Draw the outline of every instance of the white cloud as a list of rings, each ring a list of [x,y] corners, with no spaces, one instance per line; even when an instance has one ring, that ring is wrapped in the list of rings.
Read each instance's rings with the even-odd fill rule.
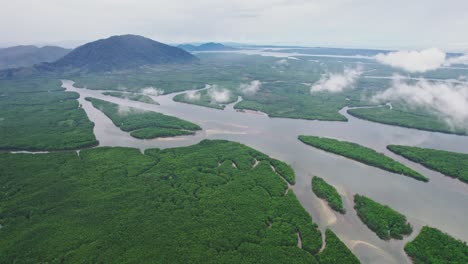
[[[158,88],[150,87],[152,86],[143,88],[141,92],[145,95],[152,96],[158,96],[164,94],[164,90]]]
[[[445,65],[462,64],[468,64],[468,55],[463,55],[461,56],[450,58],[447,59]]]
[[[185,98],[190,101],[197,101],[201,99],[201,94],[197,91],[187,91],[189,92],[185,93]]]
[[[468,128],[468,83],[444,82],[434,82],[423,79],[414,83],[415,82],[404,81],[400,76],[395,76],[392,87],[374,96],[372,99],[378,102],[397,101],[401,101],[416,107],[423,107],[431,110],[437,114],[447,122],[451,126]]]
[[[255,80],[248,84],[241,84],[239,88],[240,91],[244,94],[248,95],[252,95],[258,92],[259,89],[261,88],[262,84],[259,80]]]
[[[275,62],[275,64],[282,66],[289,66],[289,64],[288,59],[284,58],[286,59],[281,59]]]
[[[321,77],[321,79],[311,87],[310,92],[313,93],[313,92],[326,91],[334,93],[341,92],[345,89],[352,88],[354,84],[362,73],[362,67],[352,68],[345,68],[343,73],[329,73]]]
[[[400,51],[392,52],[385,54],[381,53],[376,55],[375,58],[378,62],[394,67],[403,69],[410,72],[425,72],[430,70],[434,70],[440,67],[445,63],[446,55],[442,50],[435,48],[432,48],[419,51],[408,51],[404,50]]]
[[[219,86],[213,85],[212,88],[208,89],[208,95],[212,100],[213,102],[220,103],[225,103],[229,101],[231,96],[231,92],[229,90],[222,88],[217,87]]]

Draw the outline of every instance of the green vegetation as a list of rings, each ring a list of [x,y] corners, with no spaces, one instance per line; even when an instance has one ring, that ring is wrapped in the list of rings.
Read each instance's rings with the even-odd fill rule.
[[[380,204],[364,196],[356,194],[354,197],[355,206],[354,206],[360,219],[373,231],[383,240],[387,240],[392,238],[397,239],[403,239],[403,235],[408,235],[412,233],[412,227],[407,221],[405,216],[385,205]]]
[[[325,180],[319,177],[315,176],[312,179],[312,191],[320,198],[325,199],[328,203],[329,206],[336,211],[341,213],[343,214],[345,213],[345,209],[343,205],[342,198],[334,187],[326,182]]]
[[[394,104],[392,109],[389,107],[361,108],[355,109],[350,109],[347,111],[349,114],[358,118],[380,123],[405,127],[436,132],[465,135],[468,135],[468,131],[463,128],[454,128],[448,125],[446,122],[436,115],[429,112],[423,109],[413,109],[396,104]]]
[[[404,248],[407,253],[412,259],[415,264],[437,264],[441,263],[460,264],[464,264],[468,263],[468,247],[466,242],[460,241],[437,229],[426,226],[424,226],[416,239],[408,243]]]
[[[150,104],[159,104],[155,101],[150,97],[146,95],[134,93],[130,93],[114,92],[104,92],[101,94],[120,98],[132,100]]]
[[[93,133],[94,124],[90,122],[85,112],[79,105],[77,99],[79,95],[73,92],[64,92],[59,80],[41,79],[20,79],[16,80],[0,80],[0,149],[13,150],[28,150],[33,151],[74,149],[94,146],[98,144]]]
[[[153,127],[147,127],[149,128],[144,128],[136,130],[130,133],[130,135],[136,138],[143,139],[149,139],[163,137],[172,137],[186,135],[194,135],[195,133],[194,131],[188,130],[173,129],[169,128]]]
[[[308,213],[303,209],[292,191],[284,194],[287,184],[271,170],[269,157],[246,146],[234,142],[205,140],[194,146],[160,150],[151,149],[142,154],[139,150],[126,148],[98,148],[83,150],[78,154],[74,152],[49,153],[36,155],[0,153],[0,186],[0,202],[2,206],[0,213],[0,263],[83,263],[252,263],[316,263],[315,257],[322,245],[322,239],[319,231]],[[340,254],[341,249],[330,242],[326,255]],[[298,247],[298,233],[302,242],[302,247]],[[255,160],[261,162],[253,168]]]
[[[428,168],[439,172],[450,177],[457,178],[461,181],[468,183],[468,154],[451,152],[447,151],[414,147],[395,145],[390,145],[386,147],[391,151],[415,162],[419,163]]]
[[[122,130],[127,132],[131,132],[130,135],[139,138],[144,138],[146,139],[160,137],[165,137],[194,134],[194,131],[202,129],[199,126],[187,121],[174,117],[155,112],[141,110],[136,108],[119,106],[119,105],[105,101],[93,98],[86,98],[86,100],[91,102],[94,107],[102,111],[105,115],[111,119],[114,124]]]
[[[368,165],[383,169],[394,173],[401,174],[414,178],[414,179],[427,182],[428,178],[425,177],[417,172],[394,160],[374,150],[352,142],[340,141],[335,139],[312,136],[299,136],[299,139],[304,143],[323,150],[344,156],[345,157],[361,162]]]
[[[291,166],[285,163],[278,160],[272,159],[270,159],[270,163],[273,167],[276,173],[277,173],[281,176],[290,184],[295,184],[295,174]]]
[[[324,264],[359,264],[360,262],[359,260],[333,232],[329,228],[326,231],[326,247],[318,256],[319,263]]]

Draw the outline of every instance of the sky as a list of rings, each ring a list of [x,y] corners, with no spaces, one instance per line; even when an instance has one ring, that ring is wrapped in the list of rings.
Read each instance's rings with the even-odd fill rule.
[[[139,34],[166,43],[205,42],[210,41],[261,44],[376,48],[407,49],[439,48],[447,51],[468,51],[468,1],[464,0],[285,0],[240,0],[236,1],[222,0],[47,0],[0,0],[0,45],[5,46],[21,44],[58,44],[64,46],[73,46],[112,35],[127,34]]]

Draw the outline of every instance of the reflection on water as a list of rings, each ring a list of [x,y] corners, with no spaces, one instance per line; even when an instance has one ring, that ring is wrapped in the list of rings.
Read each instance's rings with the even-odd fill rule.
[[[468,185],[427,169],[393,154],[386,149],[387,144],[398,144],[433,148],[468,153],[468,137],[428,132],[374,123],[354,118],[346,114],[346,108],[340,112],[349,119],[349,122],[331,122],[273,118],[263,115],[237,112],[230,105],[224,110],[219,110],[176,102],[171,99],[175,94],[160,96],[156,99],[161,105],[154,105],[103,95],[100,91],[74,88],[72,81],[64,81],[63,85],[67,90],[79,92],[81,96],[79,100],[89,117],[95,124],[94,131],[101,146],[119,146],[134,147],[143,150],[149,148],[164,148],[191,145],[203,139],[225,139],[240,142],[292,165],[297,175],[296,183],[293,189],[299,200],[322,230],[329,226],[364,263],[411,263],[403,251],[404,244],[415,237],[423,225],[429,225],[440,229],[458,238],[468,242],[468,230],[465,225],[468,219]],[[92,107],[91,103],[83,99],[89,96],[124,105],[171,115],[199,124],[204,129],[192,136],[147,140],[136,139],[114,126],[110,120],[101,112]],[[353,161],[340,156],[325,152],[306,145],[297,140],[297,136],[302,134],[331,137],[358,143],[380,151],[422,173],[430,179],[429,183],[420,182],[405,176],[394,174]],[[413,235],[401,241],[382,241],[359,220],[353,208],[353,197],[355,193],[366,195],[381,203],[389,205],[407,216],[414,229]],[[335,186],[343,197],[347,213],[343,215],[333,212],[311,192],[311,179],[313,175],[322,177]]]

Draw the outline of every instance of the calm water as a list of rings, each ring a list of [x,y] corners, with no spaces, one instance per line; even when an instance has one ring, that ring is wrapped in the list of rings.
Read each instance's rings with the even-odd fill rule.
[[[79,92],[81,96],[79,100],[89,117],[95,124],[94,132],[101,146],[122,146],[138,148],[142,150],[149,148],[163,148],[192,145],[203,139],[225,139],[240,142],[292,165],[297,175],[296,183],[293,189],[299,200],[323,231],[328,226],[347,244],[363,263],[411,263],[402,249],[405,243],[415,237],[423,225],[427,225],[438,228],[458,238],[468,242],[468,185],[424,168],[419,165],[397,156],[386,150],[387,144],[399,144],[435,148],[468,153],[468,137],[428,132],[379,124],[357,119],[346,114],[345,108],[340,112],[349,118],[349,122],[331,122],[270,118],[263,114],[236,112],[230,104],[224,111],[171,101],[175,94],[153,97],[161,105],[153,105],[102,95],[102,91],[73,88],[73,81],[64,81],[63,85],[67,90]],[[166,139],[140,140],[133,138],[113,125],[107,117],[83,98],[93,97],[124,105],[171,115],[199,124],[204,129],[194,136],[180,137]],[[332,137],[358,143],[372,148],[400,161],[430,178],[430,183],[420,182],[405,176],[394,174],[310,147],[297,140],[297,135],[312,135]],[[414,229],[413,235],[401,241],[382,241],[360,221],[353,209],[352,197],[356,193],[366,195],[379,202],[390,206],[407,216]],[[342,215],[330,210],[323,201],[317,198],[311,191],[311,179],[313,175],[322,177],[335,186],[344,198],[347,213]]]

